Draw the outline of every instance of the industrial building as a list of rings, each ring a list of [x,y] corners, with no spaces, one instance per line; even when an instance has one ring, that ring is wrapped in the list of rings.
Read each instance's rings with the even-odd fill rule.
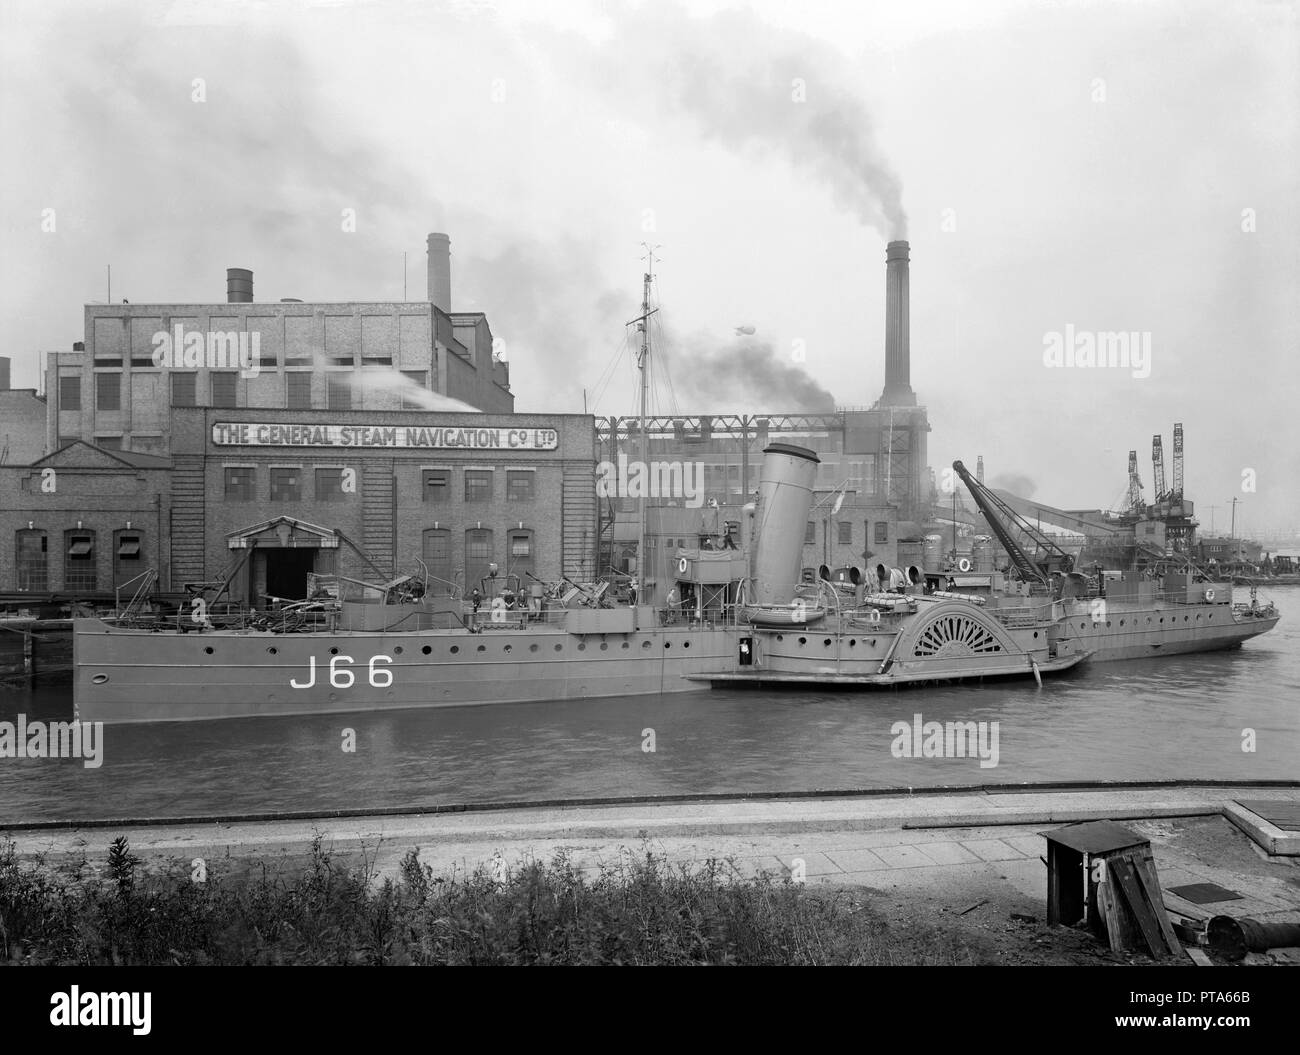
[[[473,589],[495,565],[501,577],[590,580],[602,572],[635,570],[641,529],[635,497],[598,498],[597,466],[643,456],[638,419],[515,413],[507,365],[494,357],[491,331],[483,314],[451,312],[449,238],[429,235],[428,300],[378,303],[257,302],[251,271],[229,269],[224,303],[86,305],[84,338],[69,352],[48,355],[45,393],[0,393],[11,454],[0,473],[0,598],[111,601],[156,569],[160,592],[178,597],[195,584],[229,580],[229,598],[259,604],[273,597],[305,597],[312,573],[382,581],[425,563],[434,590]],[[933,483],[926,461],[928,419],[910,386],[908,244],[888,245],[884,389],[875,406],[826,414],[695,415],[647,420],[647,460],[692,468],[692,494],[652,492],[646,517],[651,602],[662,601],[670,584],[667,562],[675,550],[738,529],[757,485],[762,449],[775,440],[814,448],[821,459],[803,559],[808,573],[905,562],[931,510]]]
[[[594,440],[590,416],[515,415],[507,365],[494,356],[491,330],[483,314],[451,312],[449,238],[429,235],[428,301],[378,303],[256,302],[249,271],[230,269],[223,303],[87,305],[84,337],[71,352],[48,355],[45,398],[23,391],[0,394],[8,456],[0,467],[0,595],[20,604],[24,599],[109,601],[156,569],[160,592],[182,597],[188,585],[230,578],[229,597],[239,602],[305,596],[309,573],[336,573],[376,582],[425,561],[434,590],[469,589],[495,565],[500,575],[592,578],[595,558]]]

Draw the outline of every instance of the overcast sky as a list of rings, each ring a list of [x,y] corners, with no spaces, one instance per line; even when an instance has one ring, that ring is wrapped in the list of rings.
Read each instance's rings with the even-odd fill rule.
[[[873,403],[883,387],[884,244],[893,236],[911,240],[912,384],[930,411],[932,466],[984,454],[990,479],[1018,477],[1045,502],[1108,507],[1125,491],[1127,450],[1136,447],[1149,495],[1151,435],[1185,423],[1188,490],[1204,527],[1226,528],[1230,498],[1248,531],[1300,524],[1300,236],[1300,32],[1294,3],[710,3],[634,5],[583,3],[63,3],[5,2],[0,47],[3,351],[14,359],[14,386],[36,387],[38,355],[82,339],[83,304],[105,298],[105,265],[112,263],[114,301],[220,302],[227,266],[253,268],[257,300],[400,300],[406,251],[411,297],[424,297],[426,232],[452,236],[454,309],[485,311],[509,361],[519,411],[581,412],[634,414],[634,384],[623,329],[639,303],[642,241],[657,244],[661,350],[654,408],[660,412],[771,412]],[[1077,333],[1133,331],[1151,335],[1150,370],[1047,367],[1044,346],[1069,326]],[[1243,471],[1255,471],[1256,491],[1242,491]]]

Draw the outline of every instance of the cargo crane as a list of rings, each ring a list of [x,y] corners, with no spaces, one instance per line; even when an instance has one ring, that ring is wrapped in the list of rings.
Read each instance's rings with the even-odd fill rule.
[[[1012,509],[999,497],[972,476],[961,461],[954,461],[953,468],[967,487],[999,542],[1006,551],[1022,580],[1044,589],[1052,589],[1051,577],[1053,573],[1069,573],[1073,568],[1073,558]],[[1033,554],[1024,548],[1012,533],[1012,525],[1032,541],[1034,548]]]
[[[1183,427],[1181,423],[1175,423],[1173,434],[1173,475],[1172,488],[1169,498],[1175,502],[1181,502],[1183,495]]]
[[[1152,450],[1154,497],[1156,502],[1162,501],[1166,496],[1166,483],[1163,457],[1162,438],[1159,434],[1153,435]]]
[[[1128,489],[1128,513],[1133,514],[1139,514],[1143,512],[1144,504],[1142,498],[1142,486],[1137,466],[1138,462],[1136,450],[1130,450],[1129,454],[1128,469],[1129,484]]]

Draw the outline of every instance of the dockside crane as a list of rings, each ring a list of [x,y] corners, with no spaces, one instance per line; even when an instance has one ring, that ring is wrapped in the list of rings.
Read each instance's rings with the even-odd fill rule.
[[[1181,423],[1175,423],[1173,434],[1173,474],[1172,489],[1170,495],[1172,501],[1181,501],[1183,496],[1183,473],[1184,465],[1183,442],[1183,427]]]
[[[1128,491],[1128,512],[1132,514],[1141,514],[1144,507],[1142,496],[1142,487],[1138,470],[1137,450],[1130,450],[1129,454],[1128,471],[1129,482]]]
[[[961,461],[954,461],[953,468],[965,484],[1022,579],[1034,586],[1050,589],[1052,585],[1050,577],[1053,573],[1069,573],[1073,568],[1073,557],[1063,550],[984,485],[972,477]],[[1011,532],[1012,525],[1032,541],[1035,551],[1031,554]]]
[[[1163,500],[1167,495],[1162,443],[1162,437],[1157,434],[1153,436],[1152,447],[1153,478],[1154,496],[1156,502]]]

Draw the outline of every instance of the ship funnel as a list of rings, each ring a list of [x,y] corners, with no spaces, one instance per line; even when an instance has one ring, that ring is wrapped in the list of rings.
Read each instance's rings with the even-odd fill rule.
[[[751,575],[754,585],[756,603],[766,605],[787,605],[791,603],[800,578],[804,540],[819,458],[813,451],[793,445],[774,443],[765,448],[751,544]]]

